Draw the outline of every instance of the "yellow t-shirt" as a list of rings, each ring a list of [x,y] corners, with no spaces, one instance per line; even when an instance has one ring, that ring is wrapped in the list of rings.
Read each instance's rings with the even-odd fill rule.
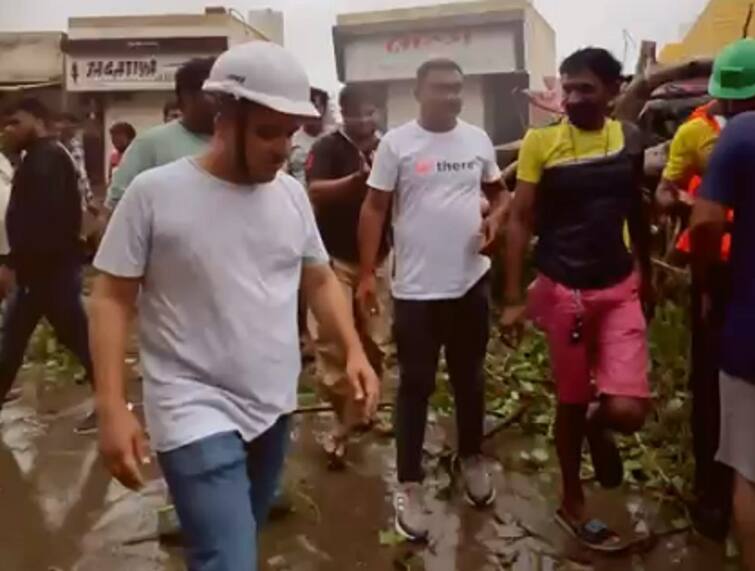
[[[694,175],[702,176],[704,173],[714,147],[720,135],[709,122],[701,118],[696,118],[687,122],[680,127],[675,135],[670,148],[668,161],[663,173],[663,178],[682,186],[687,184]]]
[[[535,184],[539,183],[545,170],[555,166],[587,161],[614,155],[622,151],[625,143],[623,129],[620,122],[612,119],[607,119],[601,131],[584,131],[577,128],[564,119],[560,123],[548,127],[529,130],[524,139],[519,154],[517,176],[520,181]]]

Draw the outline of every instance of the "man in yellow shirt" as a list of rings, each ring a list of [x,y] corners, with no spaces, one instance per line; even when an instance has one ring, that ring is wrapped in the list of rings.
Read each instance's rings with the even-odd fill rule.
[[[554,126],[531,130],[524,139],[519,160],[518,181],[507,234],[505,302],[501,323],[504,334],[517,341],[526,313],[547,333],[557,394],[556,445],[562,474],[563,498],[555,518],[566,530],[591,549],[606,552],[624,549],[624,541],[604,523],[589,517],[580,477],[581,451],[587,437],[598,481],[606,488],[619,486],[623,478],[623,466],[611,432],[633,433],[643,425],[649,406],[646,327],[642,306],[643,294],[650,291],[649,228],[642,202],[643,151],[638,128],[608,118],[609,104],[619,92],[622,66],[608,51],[589,47],[565,59],[560,70],[567,118]],[[522,292],[523,262],[533,232],[539,237],[534,256],[539,276],[529,290],[527,302]],[[624,227],[629,224],[632,251],[625,242]]]

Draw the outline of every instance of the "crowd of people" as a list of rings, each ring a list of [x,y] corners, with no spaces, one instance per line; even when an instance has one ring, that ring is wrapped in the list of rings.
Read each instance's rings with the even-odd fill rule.
[[[98,271],[86,316],[81,299],[81,217],[91,195],[72,117],[62,116],[58,126],[44,104],[25,98],[6,118],[4,142],[18,160],[15,170],[0,154],[0,205],[7,199],[7,248],[0,239],[0,276],[6,298],[0,349],[0,398],[10,391],[36,323],[46,316],[61,341],[77,355],[94,384],[96,411],[84,423],[99,430],[101,452],[112,475],[132,490],[145,485],[141,468],[155,452],[185,534],[188,567],[194,571],[257,569],[257,535],[275,496],[286,453],[301,367],[302,338],[310,338],[320,384],[336,415],[323,449],[330,465],[345,467],[351,433],[374,426],[389,345],[395,343],[399,374],[394,420],[398,479],[394,501],[396,530],[413,541],[430,539],[421,457],[429,408],[442,350],[455,400],[458,446],[455,464],[466,500],[481,510],[495,502],[496,490],[482,447],[485,412],[485,360],[491,330],[490,255],[505,235],[502,336],[513,347],[521,340],[525,320],[532,320],[547,336],[557,402],[555,438],[562,479],[562,497],[555,520],[585,546],[604,553],[625,550],[628,542],[590,512],[580,478],[583,447],[587,444],[598,481],[605,489],[621,486],[625,470],[613,435],[640,431],[651,408],[647,325],[654,311],[650,213],[693,207],[689,235],[679,243],[693,262],[691,359],[697,502],[692,511],[697,530],[713,539],[725,539],[732,513],[747,571],[755,571],[755,464],[750,441],[755,404],[755,358],[750,350],[755,323],[755,206],[751,187],[755,178],[755,39],[729,45],[716,61],[709,89],[714,101],[695,112],[677,134],[653,206],[643,198],[643,136],[636,126],[610,117],[622,84],[622,65],[607,50],[586,47],[565,59],[560,68],[565,116],[550,126],[529,130],[521,146],[514,189],[506,188],[490,137],[462,119],[465,73],[453,59],[432,59],[417,69],[417,119],[380,133],[379,105],[368,88],[348,84],[337,98],[342,122],[331,127],[328,94],[311,87],[304,69],[286,49],[263,41],[233,47],[216,59],[195,59],[177,71],[175,105],[166,105],[164,124],[138,134],[126,122],[113,125],[110,182],[105,203],[107,227],[93,264]],[[149,441],[125,398],[124,359],[133,317],[137,317]],[[525,288],[525,261],[534,238],[535,281]],[[210,233],[197,230],[207,217],[220,221]]]

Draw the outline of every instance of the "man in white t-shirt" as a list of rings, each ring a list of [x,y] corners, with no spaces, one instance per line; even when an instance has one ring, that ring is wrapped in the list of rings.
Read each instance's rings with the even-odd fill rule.
[[[306,188],[307,184],[306,171],[308,159],[313,146],[325,133],[325,123],[329,102],[329,96],[327,92],[316,88],[311,88],[310,100],[319,113],[318,117],[307,121],[294,135],[291,142],[291,152],[286,170]]]
[[[363,312],[377,312],[375,273],[381,235],[392,203],[395,264],[392,292],[395,302],[395,334],[400,372],[396,420],[399,489],[395,501],[397,531],[414,540],[426,539],[428,530],[423,488],[421,460],[429,397],[433,394],[440,349],[444,348],[456,400],[460,463],[467,499],[481,508],[494,502],[495,491],[481,454],[484,413],[484,362],[489,332],[488,273],[492,262],[480,253],[489,248],[501,225],[508,202],[492,143],[485,132],[457,118],[461,111],[464,77],[460,66],[451,60],[439,59],[427,62],[418,69],[416,95],[420,105],[420,118],[389,132],[380,143],[368,183],[370,190],[362,209],[359,232],[361,269],[358,297]],[[481,188],[491,203],[490,213],[483,219],[480,207]]]
[[[203,89],[217,96],[218,112],[214,137],[205,153],[150,170],[136,177],[116,209],[94,264],[101,272],[92,295],[91,314],[101,452],[111,473],[126,486],[138,490],[144,483],[139,466],[147,460],[143,431],[125,402],[123,364],[130,318],[137,302],[144,380],[145,411],[151,440],[176,507],[187,549],[187,567],[193,571],[254,571],[258,568],[256,538],[276,489],[288,439],[288,418],[297,405],[297,381],[301,369],[296,318],[299,285],[316,317],[339,340],[347,357],[348,380],[365,419],[374,413],[379,383],[365,356],[348,307],[321,240],[306,190],[293,178],[280,172],[289,153],[290,139],[303,118],[317,114],[309,99],[309,84],[304,70],[284,48],[268,42],[252,42],[234,47],[218,58]],[[212,232],[196,232],[197,226],[211,219],[220,221]]]

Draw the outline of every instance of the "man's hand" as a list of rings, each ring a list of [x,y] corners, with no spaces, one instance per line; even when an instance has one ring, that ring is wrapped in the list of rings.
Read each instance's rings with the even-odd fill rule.
[[[360,421],[365,422],[369,422],[374,416],[377,410],[380,393],[380,382],[375,372],[369,362],[364,352],[360,349],[348,357],[346,367],[346,372],[349,384],[352,391],[352,398],[358,406],[356,407],[360,412],[362,417]]]
[[[137,491],[145,485],[140,466],[150,463],[145,436],[141,426],[134,415],[124,402],[114,406],[98,408],[100,443],[100,452],[109,471],[118,481],[131,490]]]
[[[495,242],[499,235],[501,229],[503,225],[504,215],[502,211],[498,210],[493,212],[483,219],[480,233],[481,235],[481,242],[480,253],[487,254]]]
[[[377,284],[375,274],[361,278],[356,292],[357,305],[365,320],[377,316],[380,312],[380,308],[377,296]]]
[[[503,342],[511,348],[516,348],[521,343],[524,332],[524,326],[526,318],[526,306],[523,304],[505,306],[500,319],[500,331]]]

